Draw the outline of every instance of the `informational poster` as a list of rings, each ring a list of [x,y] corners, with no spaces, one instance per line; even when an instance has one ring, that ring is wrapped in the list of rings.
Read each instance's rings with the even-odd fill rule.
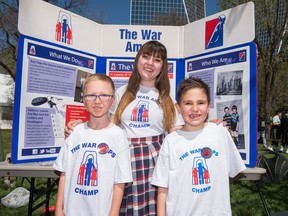
[[[66,107],[66,118],[65,125],[69,124],[67,123],[74,120],[83,120],[81,121],[85,122],[90,119],[90,115],[88,111],[85,106],[81,105],[75,105],[67,104]]]
[[[123,85],[127,84],[128,82],[129,77],[130,77],[133,70],[133,67],[134,59],[107,59],[106,72],[107,75],[111,77],[114,82],[115,86],[116,89]],[[171,94],[174,98],[175,97],[176,83],[176,61],[169,61],[168,59],[168,74],[170,81],[171,90]]]
[[[86,116],[82,101],[81,89],[85,78],[94,73],[96,68],[96,56],[91,55],[61,47],[48,43],[25,37],[20,38],[19,46],[24,49],[19,51],[19,56],[18,61],[22,63],[16,66],[21,68],[22,74],[17,74],[17,83],[22,84],[16,86],[15,99],[15,113],[20,115],[14,119],[13,129],[19,131],[18,137],[14,136],[13,139],[19,139],[13,142],[19,145],[12,145],[12,159],[15,164],[20,161],[49,160],[56,157],[64,140],[64,130],[66,114],[66,104],[73,104],[78,106],[70,106],[68,116],[72,113],[78,113],[78,120],[82,116]],[[82,110],[80,115],[78,110]]]
[[[256,145],[255,146],[257,130],[255,126],[257,111],[256,87],[255,83],[256,79],[256,49],[255,44],[251,43],[251,44],[234,47],[225,50],[186,59],[185,64],[186,77],[198,77],[205,81],[210,86],[211,107],[210,105],[209,119],[220,119],[225,120],[225,115],[229,115],[232,119],[231,123],[227,127],[234,141],[235,145],[238,149],[245,163],[248,164],[255,159]]]

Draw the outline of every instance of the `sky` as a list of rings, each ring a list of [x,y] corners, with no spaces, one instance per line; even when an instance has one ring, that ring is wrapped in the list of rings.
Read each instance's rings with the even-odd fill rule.
[[[130,0],[89,0],[88,3],[91,10],[95,8],[96,14],[99,14],[99,11],[103,12],[102,21],[103,19],[105,23],[110,24],[129,24],[130,14]],[[217,4],[218,0],[206,0],[206,15],[209,16],[219,12],[217,8]]]

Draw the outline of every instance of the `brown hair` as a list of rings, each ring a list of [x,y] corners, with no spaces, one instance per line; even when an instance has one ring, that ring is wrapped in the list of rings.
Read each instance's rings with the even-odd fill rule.
[[[186,79],[181,81],[178,88],[177,95],[177,102],[180,106],[181,100],[182,102],[182,97],[188,90],[196,88],[203,89],[203,91],[207,97],[207,100],[210,105],[211,98],[210,97],[210,89],[209,87],[202,79],[194,77],[189,77],[191,78],[186,78]]]
[[[120,101],[115,113],[114,119],[116,124],[120,124],[121,120],[121,116],[124,110],[135,98],[140,86],[141,78],[137,66],[140,56],[144,54],[148,54],[149,56],[153,55],[154,56],[158,55],[162,59],[163,63],[162,69],[155,82],[155,87],[159,92],[159,96],[157,100],[158,105],[162,108],[164,117],[163,119],[163,123],[165,130],[169,130],[173,126],[176,117],[176,113],[173,101],[170,96],[170,84],[168,75],[168,71],[167,52],[166,47],[161,43],[157,41],[147,41],[141,48],[138,52],[135,59],[133,66],[133,71],[129,79],[127,87]]]

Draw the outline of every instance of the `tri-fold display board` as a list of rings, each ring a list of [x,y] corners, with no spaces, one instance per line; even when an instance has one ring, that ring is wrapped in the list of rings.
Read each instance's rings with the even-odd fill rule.
[[[250,2],[213,15],[184,26],[143,26],[121,25],[102,25],[67,11],[43,1],[33,0],[28,1],[20,0],[19,11],[18,28],[22,35],[19,41],[14,111],[12,146],[12,163],[19,163],[52,160],[56,158],[64,139],[64,132],[65,123],[72,119],[79,119],[88,120],[88,116],[81,99],[81,86],[86,77],[94,73],[103,73],[109,75],[115,83],[116,88],[127,83],[133,68],[133,62],[137,52],[144,43],[150,40],[157,40],[164,44],[168,51],[169,76],[171,87],[171,95],[175,95],[178,83],[187,76],[199,76],[208,83],[211,89],[211,107],[208,119],[222,119],[224,114],[223,107],[237,106],[240,121],[239,134],[240,141],[238,148],[243,160],[248,167],[254,166],[256,161],[256,133],[257,103],[256,48],[253,42],[255,35],[254,4]]]

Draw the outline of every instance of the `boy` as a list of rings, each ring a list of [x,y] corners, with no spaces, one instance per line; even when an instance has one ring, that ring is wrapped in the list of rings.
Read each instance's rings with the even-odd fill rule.
[[[229,111],[229,108],[227,107],[224,108],[224,112],[223,121],[227,122],[226,123],[226,127],[228,130],[231,135],[231,118],[232,120],[231,115]]]
[[[114,84],[110,77],[102,74],[95,74],[90,76],[85,80],[83,100],[85,106],[90,114],[90,118],[87,123],[80,124],[75,127],[73,133],[66,140],[53,167],[61,173],[58,190],[56,209],[56,215],[97,215],[101,216],[110,215],[119,215],[119,211],[123,195],[125,183],[132,181],[132,174],[128,141],[122,129],[111,123],[108,115],[109,109],[114,103]]]
[[[240,144],[238,136],[239,136],[239,115],[237,111],[237,106],[235,105],[232,106],[231,121],[231,132],[232,138],[237,148],[240,148],[241,146],[241,144]]]
[[[229,177],[234,177],[246,168],[234,143],[227,129],[222,126],[207,122],[210,105],[210,95],[208,85],[198,78],[188,78],[180,83],[178,90],[176,107],[179,113],[182,114],[185,124],[181,129],[167,135],[162,145],[153,175],[151,184],[158,186],[157,212],[157,216],[172,215],[232,215],[230,201]]]

